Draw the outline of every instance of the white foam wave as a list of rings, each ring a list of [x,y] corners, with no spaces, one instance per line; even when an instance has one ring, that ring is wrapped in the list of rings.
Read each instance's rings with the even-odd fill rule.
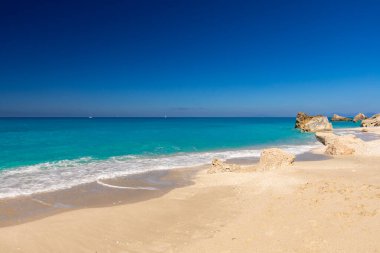
[[[95,182],[101,179],[106,179],[149,171],[153,171],[187,167],[203,165],[209,163],[212,159],[217,158],[224,160],[228,159],[244,157],[259,157],[260,153],[260,149],[249,149],[245,150],[238,150],[211,152],[195,153],[181,153],[173,155],[149,157],[147,156],[124,156],[114,157],[104,160],[93,159],[89,157],[73,160],[63,160],[55,162],[50,162],[16,168],[0,172],[0,180],[1,184],[0,191],[0,198],[5,198],[63,189],[86,183]],[[315,144],[308,145],[279,146],[289,152],[296,154],[307,152],[315,146]]]

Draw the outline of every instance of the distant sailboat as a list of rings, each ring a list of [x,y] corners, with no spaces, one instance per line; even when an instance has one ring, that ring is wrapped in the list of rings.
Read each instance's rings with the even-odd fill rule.
[[[167,115],[165,114],[164,118],[167,119]]]

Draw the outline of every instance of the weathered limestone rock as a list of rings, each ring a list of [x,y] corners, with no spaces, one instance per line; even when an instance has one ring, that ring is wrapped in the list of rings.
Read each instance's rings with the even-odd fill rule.
[[[333,140],[331,139],[336,137],[336,135],[332,133],[322,132],[318,132],[320,133],[315,133],[315,135],[316,139],[324,145],[328,145],[326,144],[331,141],[331,140]]]
[[[349,118],[335,114],[334,114],[332,118],[331,117],[331,121],[353,121],[351,120],[353,119]]]
[[[356,122],[361,121],[367,118],[363,113],[359,113],[354,117],[353,121]]]
[[[283,167],[288,166],[294,163],[295,159],[295,155],[286,152],[280,149],[276,148],[271,148],[269,149],[264,149],[261,153],[258,169],[259,167],[259,170],[268,170],[277,169]]]
[[[229,164],[225,163],[218,159],[214,159],[211,164],[211,166],[208,170],[207,173],[211,174],[215,173],[226,172],[231,172],[240,170],[242,168],[238,165],[234,164]]]
[[[297,128],[304,132],[310,132],[327,131],[331,131],[332,129],[332,124],[329,122],[327,117],[320,115],[314,116],[310,116],[302,112],[297,113],[295,128]]]
[[[339,136],[332,133],[327,133],[319,132],[321,133],[316,133],[315,135],[318,141],[319,141],[327,147],[325,153],[331,155],[346,155],[359,154],[364,153],[364,143],[365,142],[353,135],[349,135]]]
[[[375,127],[380,126],[380,114],[376,114],[371,117],[364,120],[362,120],[361,125],[363,127]]]

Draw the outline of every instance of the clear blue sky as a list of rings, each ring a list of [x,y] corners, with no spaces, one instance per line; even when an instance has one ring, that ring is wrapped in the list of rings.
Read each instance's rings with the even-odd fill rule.
[[[0,2],[0,116],[162,116],[166,114],[170,116],[293,116],[298,111],[329,114],[333,113],[380,112],[380,0],[358,0],[250,1],[213,1],[201,0],[187,1],[175,0],[81,1],[22,1],[6,0]]]

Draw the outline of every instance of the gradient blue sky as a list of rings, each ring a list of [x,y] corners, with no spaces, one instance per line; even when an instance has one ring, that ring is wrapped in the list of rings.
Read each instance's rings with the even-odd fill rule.
[[[330,114],[334,112],[350,114],[358,112],[380,112],[380,1],[320,0],[288,1],[222,1],[139,0],[119,1],[20,1],[8,0],[0,2],[0,116],[162,116],[166,114],[170,116],[294,116],[297,111]]]

